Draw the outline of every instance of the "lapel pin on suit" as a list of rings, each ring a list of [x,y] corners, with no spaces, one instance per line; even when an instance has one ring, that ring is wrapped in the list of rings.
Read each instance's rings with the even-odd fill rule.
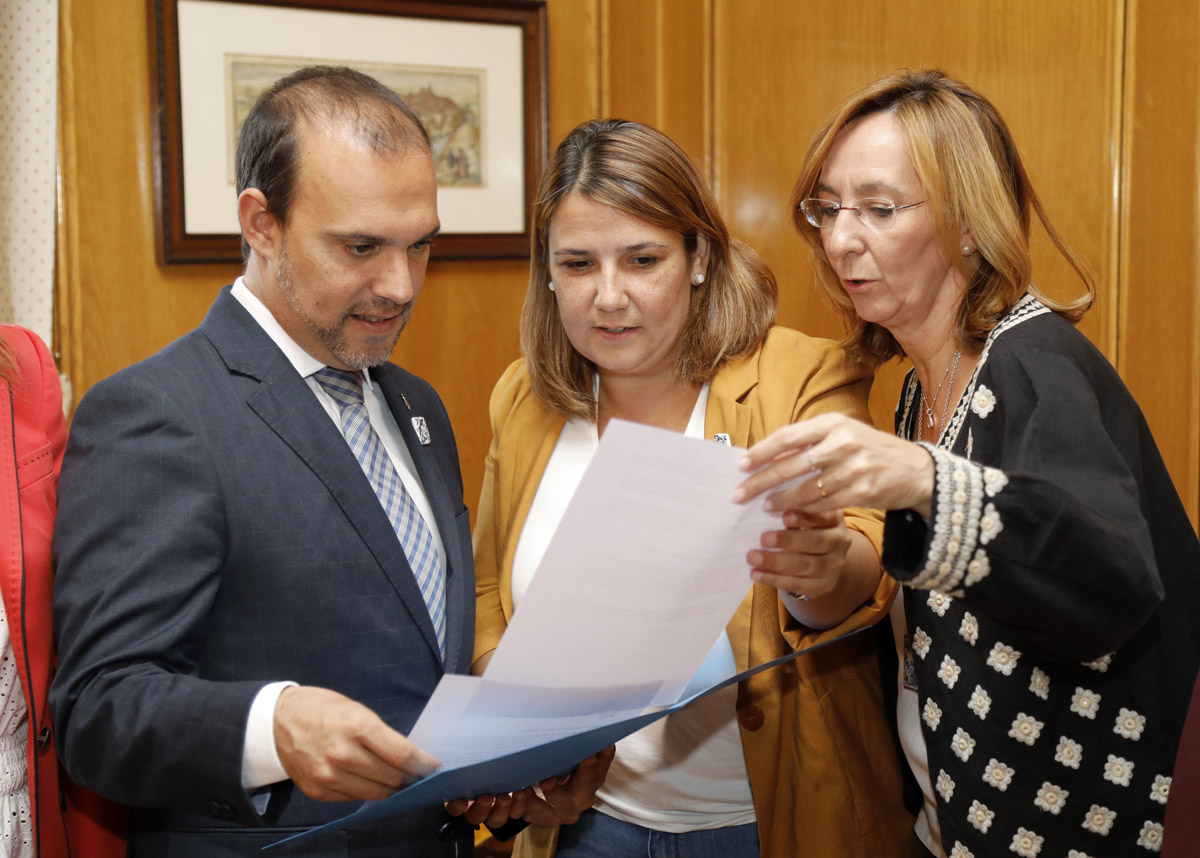
[[[715,433],[713,437],[714,442],[719,445],[730,446],[730,436],[726,433]]]
[[[411,419],[414,430],[421,445],[428,446],[431,442],[431,436],[425,418],[421,416],[416,416]]]

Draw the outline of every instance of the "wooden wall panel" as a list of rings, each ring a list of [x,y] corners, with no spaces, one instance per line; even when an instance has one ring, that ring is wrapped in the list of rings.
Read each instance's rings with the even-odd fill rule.
[[[236,266],[158,266],[155,261],[154,240],[153,174],[151,168],[149,79],[152,47],[146,4],[119,0],[64,0],[60,3],[62,115],[62,191],[60,203],[59,340],[64,369],[72,378],[77,399],[93,383],[148,355],[199,323],[221,284],[230,282],[238,273]]]
[[[702,167],[708,170],[710,118],[711,56],[711,0],[606,0],[602,5],[603,52],[602,57],[603,93],[600,115],[634,120],[654,126],[672,138]]]
[[[1200,518],[1200,159],[1200,64],[1200,5],[1164,3],[1131,1],[1126,73],[1125,173],[1122,184],[1125,217],[1121,257],[1120,345],[1118,367],[1144,411],[1195,525]]]
[[[825,4],[759,0],[548,0],[550,131],[552,145],[582,119],[615,114],[655,124],[679,142],[711,176],[734,234],[755,246],[780,276],[782,322],[813,333],[838,337],[838,325],[813,291],[807,251],[790,226],[786,200],[816,123],[852,89],[896,67],[942,66],[992,97],[1011,124],[1038,188],[1062,234],[1093,263],[1101,296],[1082,328],[1115,361],[1144,408],[1195,522],[1200,504],[1200,172],[1198,164],[1200,11],[1139,0],[1045,3],[1038,0],[931,0],[921,3],[854,0]],[[61,0],[62,92],[58,344],[77,393],[198,325],[218,288],[239,274],[236,266],[160,266],[155,262],[149,90],[153,26],[144,3],[124,0]],[[433,262],[412,326],[401,339],[395,358],[431,381],[445,398],[458,435],[468,503],[474,508],[488,442],[487,397],[496,377],[518,353],[517,322],[528,273],[524,261]],[[1040,285],[1062,295],[1076,292],[1067,268],[1040,243],[1034,271]],[[873,394],[873,415],[888,426],[902,370],[886,366]]]
[[[1114,358],[1115,269],[1117,150],[1113,143],[1119,126],[1122,0],[1048,4],[1034,0],[931,0],[920,4],[849,0],[834,4],[791,4],[716,0],[714,30],[714,154],[718,191],[735,232],[758,248],[781,279],[781,322],[817,334],[840,337],[840,328],[813,288],[807,248],[792,231],[786,202],[812,134],[824,117],[854,89],[896,68],[941,67],[979,89],[998,105],[1022,148],[1030,173],[1060,232],[1093,263],[1102,297],[1082,328]],[[1061,260],[1039,251],[1035,265],[1035,280],[1054,294],[1079,294],[1079,285]],[[877,382],[871,408],[879,425],[889,426],[901,372],[888,366]]]

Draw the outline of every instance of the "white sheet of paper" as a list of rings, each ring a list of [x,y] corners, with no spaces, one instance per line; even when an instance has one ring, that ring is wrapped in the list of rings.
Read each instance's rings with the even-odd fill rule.
[[[622,710],[603,706],[597,711],[579,711],[567,701],[556,715],[547,714],[557,708],[554,697],[541,697],[546,709],[543,714],[488,712],[487,700],[494,684],[479,677],[448,675],[443,677],[417,723],[409,735],[410,740],[436,757],[445,769],[457,768],[535,747],[640,714],[641,710]]]
[[[644,711],[647,698],[645,688],[555,689],[510,686],[475,676],[447,675],[442,678],[408,737],[412,742],[437,758],[445,770],[461,768],[529,749],[635,717]],[[733,676],[737,672],[728,643],[723,639],[713,647],[679,699],[689,698]]]
[[[731,502],[732,491],[746,477],[738,468],[742,450],[643,425],[611,421],[535,575],[487,670],[488,681],[542,688],[653,687],[652,706],[675,702],[751,586],[745,555],[759,543],[762,532],[780,528],[779,515],[765,512],[761,499],[742,506]]]

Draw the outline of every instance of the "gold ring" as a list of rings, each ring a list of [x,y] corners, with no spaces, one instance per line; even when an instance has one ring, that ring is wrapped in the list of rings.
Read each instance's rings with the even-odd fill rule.
[[[822,479],[818,478],[816,481],[816,486],[818,490],[823,498],[827,498],[829,497],[828,493],[824,490]]]

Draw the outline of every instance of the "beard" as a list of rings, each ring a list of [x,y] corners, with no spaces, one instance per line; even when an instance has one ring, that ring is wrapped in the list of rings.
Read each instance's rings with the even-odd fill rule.
[[[405,326],[410,309],[389,300],[380,298],[370,302],[356,304],[345,310],[333,325],[324,325],[310,315],[300,302],[291,279],[291,262],[286,240],[281,249],[276,272],[276,284],[290,307],[303,322],[315,338],[342,363],[350,369],[361,370],[382,365],[388,361]],[[391,316],[398,313],[404,314],[399,328],[394,335],[379,337],[377,345],[354,348],[346,341],[345,326],[352,316]]]

